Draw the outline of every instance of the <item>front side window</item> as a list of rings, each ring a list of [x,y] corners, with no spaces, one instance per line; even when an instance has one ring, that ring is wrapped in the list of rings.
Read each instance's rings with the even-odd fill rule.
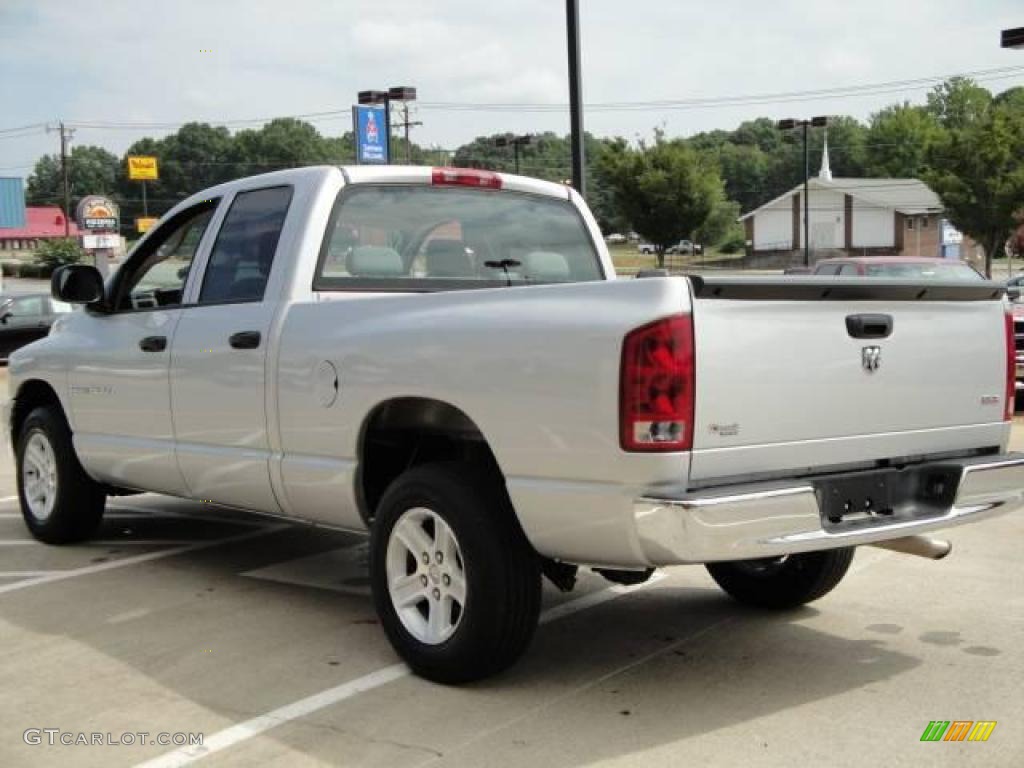
[[[134,254],[122,269],[123,274],[119,275],[115,304],[118,309],[123,310],[180,306],[185,283],[200,243],[216,208],[216,201],[211,201],[183,213],[163,225],[146,243],[143,250]]]
[[[339,195],[328,227],[314,284],[317,290],[370,290],[425,291],[598,280],[603,278],[598,254],[579,214],[568,200],[509,192],[448,187],[367,185],[347,188]]]
[[[200,304],[228,302],[257,302],[263,299],[281,232],[292,196],[292,187],[284,186],[241,192],[236,196],[220,230],[210,256],[199,299]]]

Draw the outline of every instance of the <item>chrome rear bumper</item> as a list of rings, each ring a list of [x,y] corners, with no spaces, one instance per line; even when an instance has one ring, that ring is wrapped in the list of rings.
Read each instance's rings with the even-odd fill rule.
[[[895,519],[875,518],[845,529],[827,526],[822,516],[818,491],[812,481],[785,481],[682,494],[649,494],[634,501],[633,512],[640,546],[652,566],[761,558],[864,544],[910,536],[967,523],[1024,507],[1024,454],[1010,454],[993,457],[940,462],[915,468],[925,471],[931,466],[960,467],[960,476],[953,504],[943,509],[926,511],[920,517]]]

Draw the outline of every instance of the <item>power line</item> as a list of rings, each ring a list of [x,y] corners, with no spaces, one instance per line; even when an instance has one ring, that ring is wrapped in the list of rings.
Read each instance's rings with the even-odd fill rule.
[[[622,111],[656,109],[684,110],[723,106],[763,105],[861,95],[882,95],[903,90],[920,90],[939,84],[953,77],[965,77],[977,80],[999,80],[1024,75],[1024,66],[1013,66],[977,70],[934,76],[810,90],[790,91],[700,98],[588,103],[584,106],[591,111]],[[346,108],[298,114],[218,120],[210,119],[195,119],[183,121],[135,122],[96,120],[68,120],[66,125],[84,129],[123,130],[169,130],[179,128],[190,123],[204,123],[225,127],[263,124],[278,119],[293,119],[311,122],[350,119],[350,110]],[[448,101],[427,102],[418,102],[420,108],[437,111],[562,112],[568,108],[568,104],[527,102],[511,103],[460,102]],[[18,128],[0,129],[0,134],[22,130],[45,128],[47,124],[41,123]]]
[[[1002,79],[1024,74],[1024,66],[1012,66],[902,80],[810,90],[684,99],[653,100],[629,102],[598,102],[585,104],[587,109],[593,111],[612,111],[655,108],[678,109],[696,108],[734,104],[760,104],[807,100],[867,94],[872,95],[901,90],[927,88],[955,77],[964,77],[976,80]],[[419,102],[423,109],[482,111],[563,111],[568,107],[563,103],[537,103]]]

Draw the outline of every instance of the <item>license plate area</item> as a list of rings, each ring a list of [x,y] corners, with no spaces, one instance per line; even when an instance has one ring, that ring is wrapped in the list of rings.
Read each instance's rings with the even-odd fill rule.
[[[912,468],[889,468],[820,478],[815,484],[823,526],[826,530],[837,531],[943,515],[953,505],[962,472],[961,467],[946,465],[926,465]]]

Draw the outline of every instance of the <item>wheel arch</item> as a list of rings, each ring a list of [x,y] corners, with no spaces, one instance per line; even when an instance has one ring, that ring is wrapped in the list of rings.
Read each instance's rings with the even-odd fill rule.
[[[57,409],[62,418],[70,425],[67,412],[55,388],[48,382],[42,379],[28,379],[20,385],[11,403],[10,420],[9,426],[12,445],[16,444],[22,426],[30,413],[37,407],[52,406]]]
[[[401,473],[414,466],[434,461],[457,460],[470,461],[480,466],[483,471],[491,472],[504,486],[504,476],[493,450],[476,422],[458,407],[438,399],[419,397],[400,397],[381,402],[367,414],[359,433],[356,478],[356,497],[361,516],[368,525],[372,522],[377,505],[387,488]]]

